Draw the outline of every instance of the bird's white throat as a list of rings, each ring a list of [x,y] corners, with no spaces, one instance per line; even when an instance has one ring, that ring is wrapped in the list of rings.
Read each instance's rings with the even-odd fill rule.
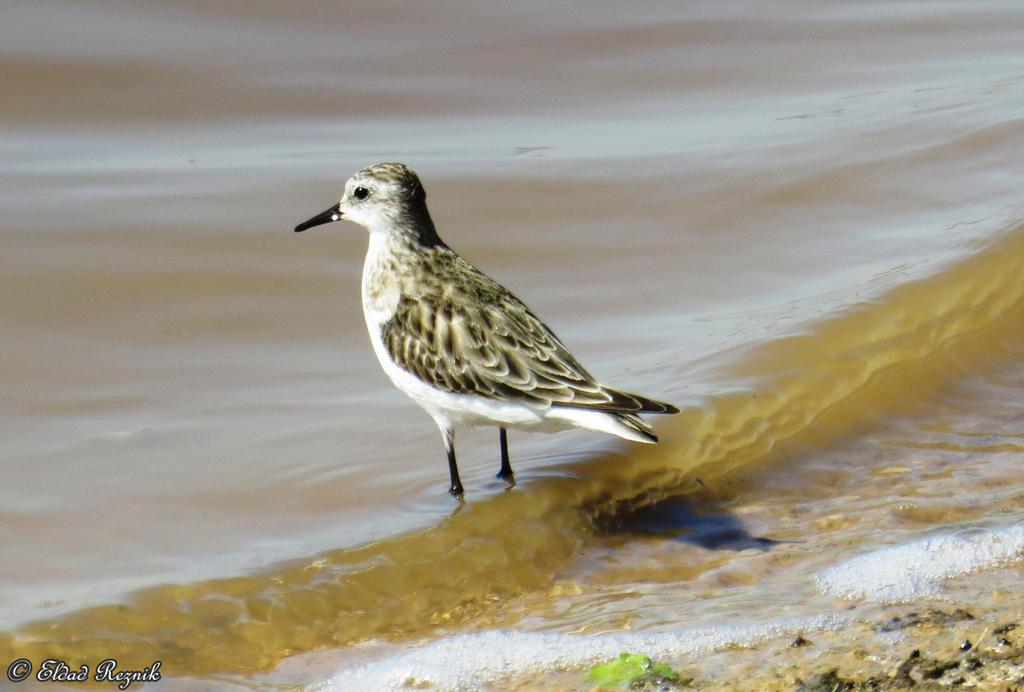
[[[368,328],[372,331],[376,330],[393,315],[401,294],[400,278],[397,274],[397,261],[395,256],[394,239],[393,235],[385,231],[378,231],[369,232],[369,242],[364,264],[361,284],[363,308]]]

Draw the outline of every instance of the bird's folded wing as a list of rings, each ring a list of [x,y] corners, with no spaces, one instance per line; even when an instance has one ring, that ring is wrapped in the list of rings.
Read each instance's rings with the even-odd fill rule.
[[[383,343],[394,361],[406,371],[444,391],[515,401],[542,408],[552,405],[595,409],[614,413],[643,411],[644,402],[638,397],[602,387],[572,356],[553,333],[514,296],[504,293],[485,303],[475,300],[461,300],[452,296],[421,298],[402,296],[393,316],[382,328]]]

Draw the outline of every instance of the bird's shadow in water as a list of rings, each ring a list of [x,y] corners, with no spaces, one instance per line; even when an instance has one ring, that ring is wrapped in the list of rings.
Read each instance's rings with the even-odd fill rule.
[[[785,542],[751,535],[738,516],[714,504],[697,502],[689,497],[674,497],[628,511],[595,517],[596,529],[608,535],[660,536],[679,542],[698,546],[710,550],[728,550],[739,551],[753,548],[764,551]]]

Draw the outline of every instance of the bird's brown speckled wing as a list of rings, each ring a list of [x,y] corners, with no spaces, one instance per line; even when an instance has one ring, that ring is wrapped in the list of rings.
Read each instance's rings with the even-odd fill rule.
[[[466,284],[466,267],[460,267],[461,281],[456,287],[439,281],[433,290],[416,295],[402,295],[392,318],[381,327],[383,342],[393,360],[406,371],[444,391],[515,401],[542,408],[552,405],[605,411],[611,413],[676,412],[673,406],[601,386],[574,358],[551,331],[517,298],[491,279],[473,270],[473,282]]]

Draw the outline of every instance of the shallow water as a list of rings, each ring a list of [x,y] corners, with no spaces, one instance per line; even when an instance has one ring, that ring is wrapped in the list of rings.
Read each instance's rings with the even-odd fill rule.
[[[664,3],[635,8],[529,4],[507,9],[380,3],[352,8],[314,4],[43,2],[5,8],[0,37],[5,126],[0,130],[5,358],[0,363],[4,482],[0,500],[0,657],[59,655],[72,660],[163,661],[169,675],[249,674],[272,669],[288,656],[327,648],[351,663],[364,640],[406,641],[500,628],[569,633],[656,629],[684,619],[708,626],[823,614],[829,606],[805,576],[863,550],[947,529],[1020,524],[1024,220],[1021,203],[1024,70],[1018,55],[1024,12],[1014,3],[769,3]],[[517,487],[496,482],[497,446],[493,430],[461,434],[458,447],[468,503],[459,512],[447,494],[445,461],[434,425],[380,373],[365,335],[357,291],[366,234],[342,223],[295,237],[289,229],[334,200],[345,177],[368,163],[396,158],[420,171],[441,236],[532,305],[593,372],[611,384],[679,404],[684,413],[656,421],[662,445],[643,448],[586,433],[510,436]]]

